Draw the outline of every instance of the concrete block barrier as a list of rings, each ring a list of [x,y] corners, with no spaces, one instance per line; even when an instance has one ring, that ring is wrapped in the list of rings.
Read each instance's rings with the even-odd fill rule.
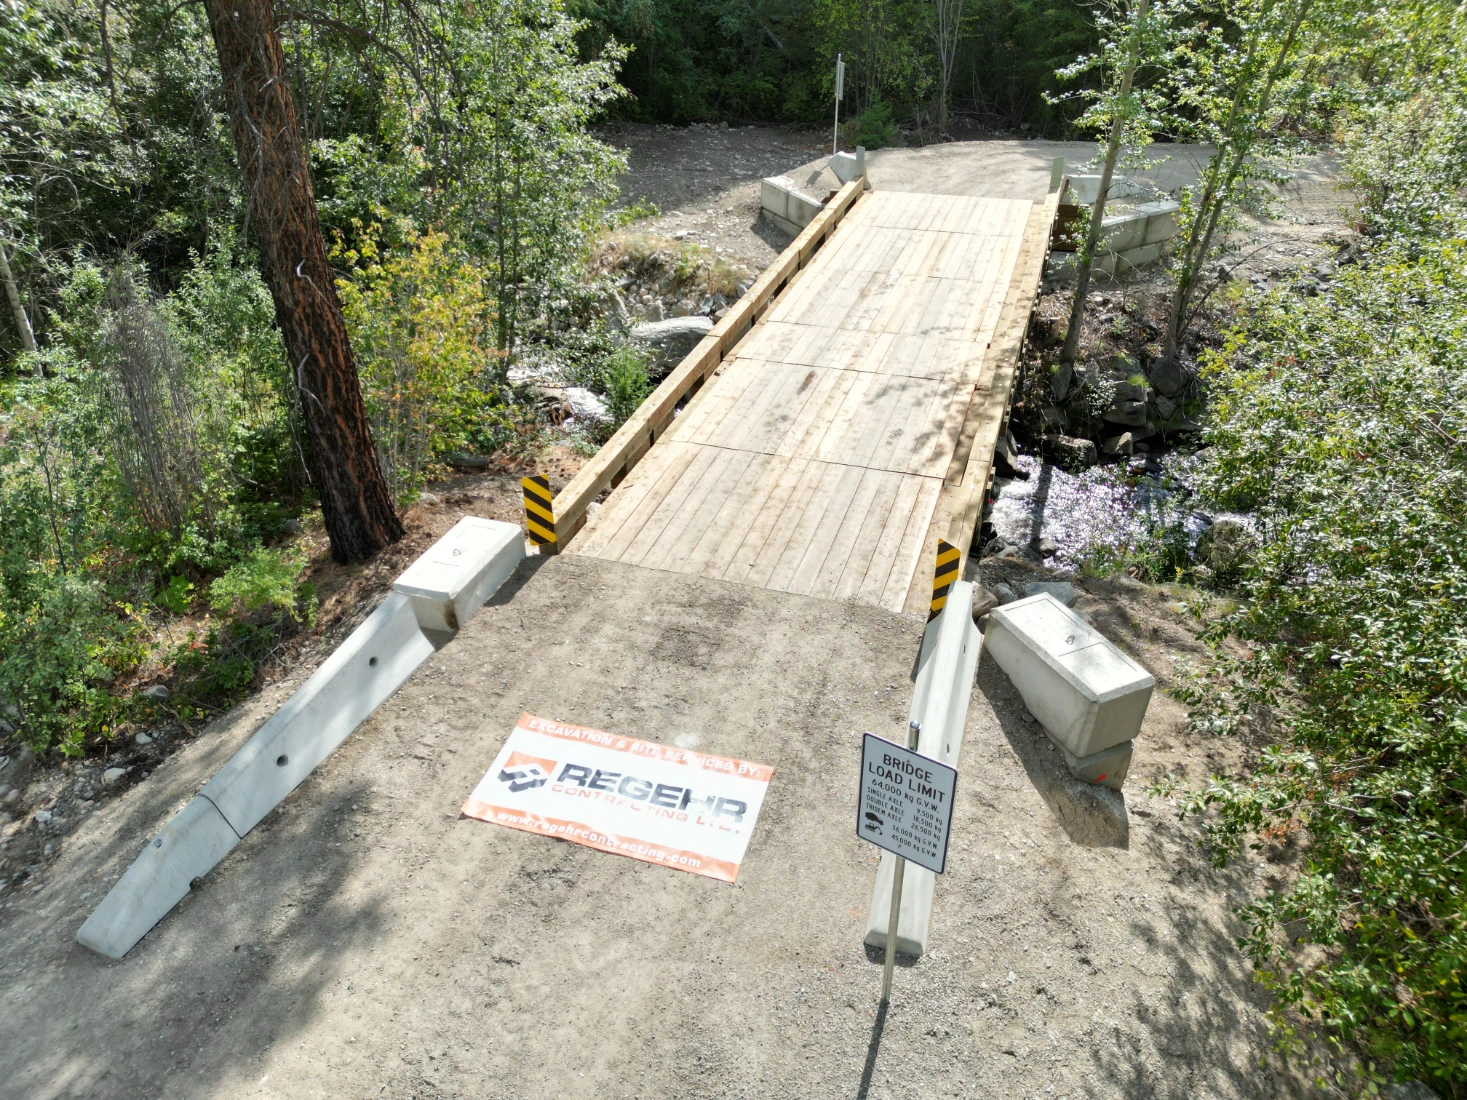
[[[221,769],[199,792],[210,800],[241,837],[253,828],[366,718],[396,691],[436,647],[420,629],[409,597],[393,592]]]
[[[1084,206],[1093,205],[1098,195],[1101,176],[1095,173],[1072,175],[1069,179],[1069,201]],[[1146,190],[1145,186],[1123,175],[1115,174],[1111,179],[1107,196],[1107,203],[1123,198],[1144,194]]]
[[[209,871],[397,689],[504,582],[524,555],[523,534],[517,525],[466,519],[424,553],[398,580],[408,591],[394,591],[333,653],[173,819],[169,820],[89,917],[77,934],[78,942],[108,957],[121,958],[189,892],[191,882]],[[455,624],[448,631],[438,630],[438,623]]]
[[[957,767],[971,695],[983,639],[972,619],[974,584],[967,581],[953,582],[941,613],[929,622],[923,638],[909,719],[921,723],[918,752]],[[920,956],[928,950],[936,876],[932,871],[909,862],[905,870],[898,930],[898,952]],[[887,942],[895,857],[884,851],[879,862],[864,939],[865,944],[883,949]]]
[[[215,807],[203,796],[195,796],[182,810],[166,822],[76,934],[79,943],[110,958],[120,958],[190,891],[192,881],[208,873],[241,839]]]
[[[761,182],[761,203],[762,213],[781,230],[795,236],[813,221],[824,205],[819,199],[800,188],[794,181],[785,176],[765,177]]]
[[[1023,701],[1056,742],[1075,758],[1085,758],[1133,739],[1141,726],[1155,682],[1152,676],[1050,594],[1042,594],[995,609],[989,616],[983,645],[1022,695]]]
[[[466,517],[413,563],[393,585],[394,591],[408,596],[420,627],[426,631],[452,632],[468,619],[515,569],[525,556],[524,537],[519,525],[475,517]]]
[[[1084,757],[1077,757],[1051,736],[1052,741],[1059,750],[1071,775],[1087,782],[1104,786],[1116,791],[1121,791],[1132,759],[1134,742],[1130,740]]]

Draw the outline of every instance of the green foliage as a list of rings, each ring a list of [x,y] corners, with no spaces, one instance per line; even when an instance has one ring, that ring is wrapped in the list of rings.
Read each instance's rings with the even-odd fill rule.
[[[303,553],[294,549],[281,551],[262,547],[231,567],[209,585],[209,603],[215,612],[230,614],[239,613],[252,614],[263,609],[282,612],[295,618],[302,599],[297,583],[307,564]],[[313,618],[314,608],[306,596],[307,604],[300,617]]]
[[[643,120],[679,123],[724,120],[798,121],[829,126],[832,118],[834,61],[839,52],[848,64],[843,120],[863,115],[875,102],[886,101],[894,119],[930,133],[939,113],[934,101],[940,83],[939,54],[932,28],[932,4],[901,0],[859,3],[848,0],[821,0],[807,4],[776,0],[576,0],[571,12],[587,24],[579,34],[583,52],[592,57],[610,40],[631,47],[620,78],[631,93],[616,109]],[[957,110],[981,116],[987,123],[1015,127],[1027,121],[1057,137],[1065,132],[1070,111],[1047,102],[1043,93],[1054,88],[1054,71],[1095,46],[1095,31],[1088,5],[1055,5],[1045,0],[968,0],[952,63],[950,95]]]
[[[1467,58],[1457,56],[1437,60],[1442,67],[1407,82],[1400,97],[1362,110],[1348,137],[1347,175],[1360,201],[1360,217],[1368,232],[1389,237],[1447,237],[1460,234],[1467,220],[1462,191],[1467,182]],[[1458,9],[1459,41],[1467,37],[1467,17]]]
[[[611,357],[603,373],[603,382],[613,429],[618,427],[630,417],[652,391],[653,387],[648,377],[646,353],[640,349],[628,346],[617,350]]]
[[[863,146],[870,150],[901,144],[901,137],[893,117],[892,109],[888,103],[878,99],[848,123],[845,128],[845,141],[850,147]]]
[[[574,38],[584,29],[558,2],[433,0],[424,6],[391,3],[369,16],[355,4],[340,3],[304,20],[305,83],[332,80],[345,57],[379,79],[371,147],[345,127],[322,150],[346,170],[329,184],[333,192],[329,208],[357,218],[359,226],[379,222],[402,234],[389,248],[427,230],[448,233],[483,272],[492,301],[495,344],[505,355],[494,367],[500,381],[528,328],[579,274],[578,265],[604,227],[625,157],[592,135],[588,125],[624,93],[614,77],[626,51],[608,40],[593,59],[581,61]]]
[[[1467,1074],[1467,647],[1461,610],[1467,603],[1467,306],[1467,243],[1413,239],[1381,246],[1365,265],[1342,269],[1337,283],[1319,298],[1301,299],[1284,290],[1259,302],[1212,370],[1214,412],[1205,492],[1222,505],[1253,510],[1262,542],[1241,570],[1245,602],[1208,632],[1214,642],[1229,634],[1247,644],[1245,656],[1219,658],[1191,693],[1197,723],[1220,731],[1255,723],[1274,741],[1250,775],[1217,779],[1191,796],[1189,812],[1213,807],[1208,833],[1219,861],[1240,848],[1307,836],[1302,868],[1292,885],[1266,894],[1242,912],[1250,929],[1243,945],[1280,1004],[1407,1078],[1420,1078],[1447,1095],[1461,1095]],[[1296,945],[1301,930],[1325,955],[1312,961]]]
[[[383,472],[396,498],[403,503],[415,497],[434,458],[469,448],[475,433],[503,402],[495,379],[502,354],[494,346],[495,314],[486,290],[491,276],[456,249],[442,232],[419,236],[409,231],[403,248],[385,253],[378,247],[375,232],[363,233],[357,248],[338,255],[352,266],[354,278],[338,280],[338,289],[354,347]]]

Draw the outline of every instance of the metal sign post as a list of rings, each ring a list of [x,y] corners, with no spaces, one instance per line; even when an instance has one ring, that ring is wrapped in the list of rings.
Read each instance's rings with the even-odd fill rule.
[[[863,740],[862,769],[857,828],[858,836],[892,853],[895,860],[881,1003],[889,1003],[897,944],[904,871],[908,859],[938,874],[944,873],[957,775],[956,769],[916,752],[921,723],[911,721],[906,748],[867,733]]]
[[[843,90],[845,70],[845,65],[842,59],[842,55],[838,54],[835,79],[835,97],[833,143],[832,155],[838,152],[839,107],[843,96]]]

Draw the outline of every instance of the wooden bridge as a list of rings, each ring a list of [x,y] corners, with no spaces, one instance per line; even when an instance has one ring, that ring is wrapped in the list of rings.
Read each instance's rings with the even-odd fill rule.
[[[1041,202],[864,190],[860,177],[845,187],[553,502],[553,543],[548,516],[539,539],[544,548],[774,589],[856,600],[899,611],[927,608],[939,538],[967,556],[992,480],[992,452],[1005,425],[1018,358],[1039,283],[1062,188]]]

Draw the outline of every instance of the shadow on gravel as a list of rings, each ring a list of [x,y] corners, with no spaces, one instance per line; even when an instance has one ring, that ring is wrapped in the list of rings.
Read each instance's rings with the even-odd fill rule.
[[[512,573],[482,606],[489,607],[501,606],[512,602],[515,597],[550,560],[550,556],[537,555],[525,557]]]
[[[358,851],[349,834],[368,828],[363,819],[377,812],[368,793],[348,788],[319,805],[316,797],[290,800],[258,827],[120,962],[108,960],[71,941],[51,964],[62,972],[34,997],[9,1006],[0,1044],[14,1053],[0,1059],[0,1070],[27,1096],[204,1096],[248,1076],[269,1047],[289,1040],[313,1019],[324,997],[333,996],[337,960],[385,932],[382,896],[346,900],[341,893],[352,872]],[[76,928],[69,921],[63,933],[70,939]]]
[[[793,239],[761,216],[756,216],[750,226],[750,231],[761,240],[777,252],[783,252],[789,245]]]
[[[1244,930],[1232,916],[1211,917],[1183,903],[1169,922],[1138,909],[1128,924],[1129,936],[1145,942],[1149,956],[1160,959],[1169,982],[1162,996],[1147,999],[1135,991],[1107,1006],[1104,1019],[1096,1021],[1085,1095],[1100,1099],[1123,1096],[1131,1100],[1192,1100],[1196,1097],[1226,1095],[1265,1098],[1297,1096],[1291,1082],[1271,1064],[1260,1065],[1258,1051],[1270,1049],[1270,1038],[1263,1016],[1270,997],[1254,980],[1235,939]],[[1171,854],[1173,884],[1196,893],[1221,895],[1231,908],[1247,900],[1245,871],[1237,866],[1220,872],[1210,866],[1196,845],[1186,842],[1182,855]],[[1163,855],[1161,839],[1148,829],[1146,846]],[[1157,1061],[1168,1071],[1157,1073]]]
[[[856,1096],[858,1100],[867,1100],[878,1058],[880,1046],[889,1007],[889,1002],[880,1002],[866,1056],[862,1075]]]
[[[984,651],[980,659],[976,685],[990,702],[1004,735],[1033,786],[1071,841],[1084,847],[1110,847],[1124,849],[1129,847],[1129,820],[1123,794],[1070,776],[1062,757],[1037,722],[1025,722],[1021,716],[1028,715],[1022,703],[1010,698],[1008,677]]]

